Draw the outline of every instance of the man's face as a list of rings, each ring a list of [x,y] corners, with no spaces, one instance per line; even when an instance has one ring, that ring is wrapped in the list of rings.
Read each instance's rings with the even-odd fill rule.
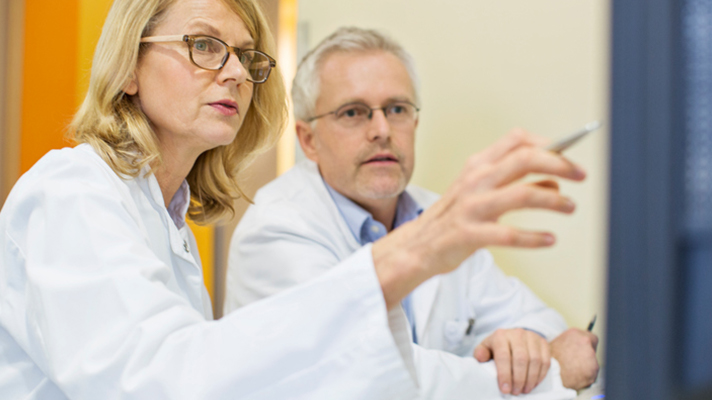
[[[338,192],[362,205],[375,204],[374,200],[395,198],[404,190],[412,174],[414,163],[414,136],[417,118],[405,123],[393,123],[394,118],[389,121],[382,110],[373,110],[372,118],[357,126],[347,126],[334,113],[315,120],[313,128],[306,122],[298,121],[297,129],[302,147],[307,157],[316,162],[325,181]],[[339,52],[328,56],[321,68],[320,94],[317,101],[315,115],[327,114],[349,103],[362,103],[371,108],[382,107],[398,102],[415,103],[414,89],[407,71],[401,61],[392,54],[380,51],[347,53]],[[391,108],[394,114],[399,112],[397,108]]]

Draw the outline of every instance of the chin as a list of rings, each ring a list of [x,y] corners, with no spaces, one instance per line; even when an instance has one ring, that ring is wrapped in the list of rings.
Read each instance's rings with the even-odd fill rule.
[[[220,129],[222,130],[217,130],[207,139],[212,148],[216,148],[222,146],[226,146],[232,143],[236,138],[238,129],[231,130]]]
[[[374,182],[370,185],[361,185],[359,192],[363,197],[377,200],[394,198],[400,195],[405,189],[407,182],[405,179],[400,179],[396,181],[384,182]]]

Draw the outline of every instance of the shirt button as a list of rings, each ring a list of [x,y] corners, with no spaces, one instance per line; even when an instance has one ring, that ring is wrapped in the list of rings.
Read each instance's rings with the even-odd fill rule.
[[[184,240],[183,242],[183,246],[185,250],[186,253],[190,253],[189,248],[187,241]]]
[[[371,228],[372,232],[377,233],[379,232],[379,227],[375,225],[374,224]]]

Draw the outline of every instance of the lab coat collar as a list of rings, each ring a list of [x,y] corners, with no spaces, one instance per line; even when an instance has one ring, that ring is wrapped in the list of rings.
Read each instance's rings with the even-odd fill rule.
[[[150,200],[155,210],[160,213],[163,218],[169,233],[169,239],[172,251],[180,257],[188,261],[197,268],[202,270],[198,257],[191,253],[197,251],[197,247],[188,234],[182,234],[181,231],[188,229],[185,223],[185,213],[188,209],[190,196],[189,195],[190,188],[185,180],[169,205],[174,206],[174,210],[180,210],[182,213],[182,224],[181,228],[165,206],[161,189],[155,176],[150,170],[150,166],[145,166],[141,171],[137,180],[138,184]]]
[[[321,176],[320,172],[316,163],[310,160],[306,160],[297,165],[297,168],[304,169],[308,181],[311,185],[316,193],[319,199],[324,199],[326,200],[322,203],[326,205],[326,209],[321,211],[325,213],[324,218],[331,218],[336,224],[343,238],[345,238],[352,251],[356,251],[363,246],[358,241],[354,236],[341,214],[335,203],[331,197],[326,185]]]

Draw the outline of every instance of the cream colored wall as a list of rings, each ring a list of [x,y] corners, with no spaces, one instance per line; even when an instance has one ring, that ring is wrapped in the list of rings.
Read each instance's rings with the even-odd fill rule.
[[[422,108],[416,148],[417,160],[413,182],[440,193],[454,180],[466,158],[517,126],[555,139],[595,119],[608,120],[608,0],[445,0],[437,2],[419,0],[299,0],[299,17],[303,43],[313,46],[339,26],[354,25],[383,30],[402,43],[414,56],[421,78]],[[577,202],[578,208],[574,215],[565,217],[545,212],[519,212],[505,218],[504,223],[537,229],[549,229],[558,236],[555,248],[544,250],[493,249],[499,264],[508,273],[519,277],[552,306],[558,309],[572,326],[584,327],[595,312],[602,322],[604,309],[605,248],[607,185],[607,129],[602,129],[565,154],[588,169],[589,179],[581,184],[562,183],[562,190]],[[594,331],[604,332],[602,323]]]

